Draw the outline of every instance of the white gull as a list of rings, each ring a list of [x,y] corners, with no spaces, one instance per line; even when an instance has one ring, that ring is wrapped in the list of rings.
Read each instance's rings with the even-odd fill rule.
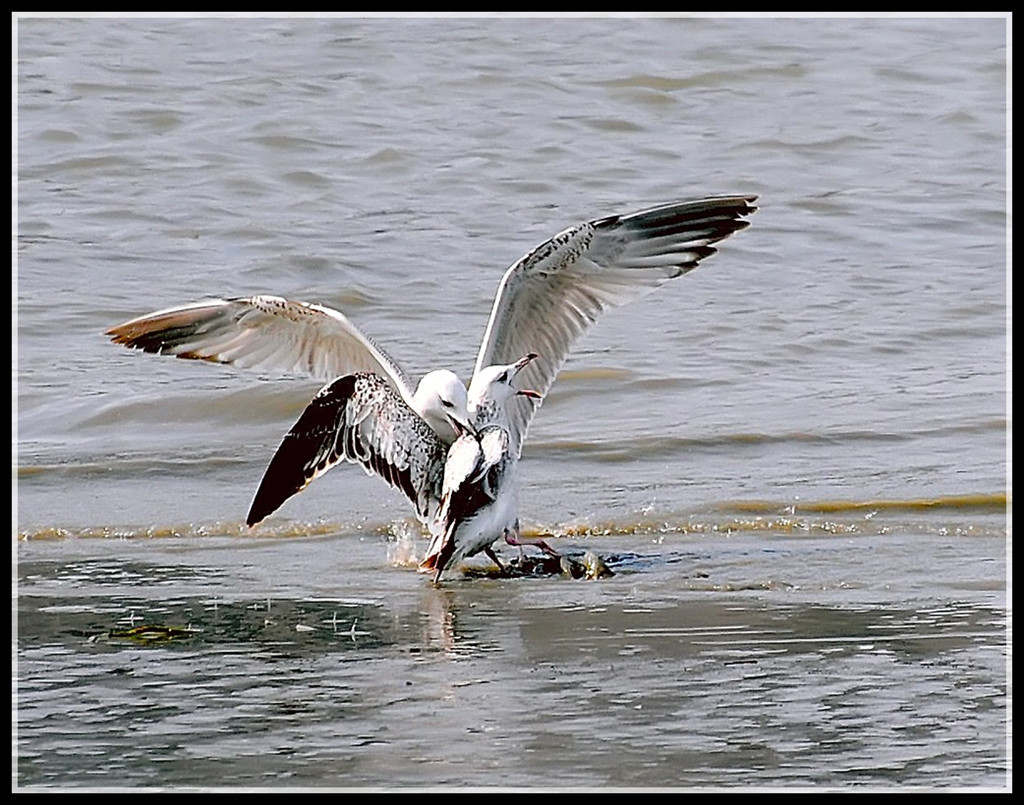
[[[401,367],[342,313],[324,306],[268,295],[203,301],[151,313],[108,330],[114,342],[145,351],[248,367],[302,372],[327,383],[288,433],[268,467],[246,520],[251,527],[276,510],[284,501],[342,460],[355,462],[405,493],[434,537],[426,562],[435,562],[448,531],[464,533],[443,522],[441,513],[447,452],[461,432],[466,438],[453,458],[471,465],[470,454],[506,465],[502,477],[512,478],[531,419],[575,343],[605,310],[637,298],[690,271],[716,251],[713,244],[747,226],[756,196],[739,195],[675,202],[624,215],[610,215],[565,229],[512,264],[501,280],[477,359],[469,392],[455,374],[443,369],[425,375],[415,389]],[[495,379],[523,360],[516,372],[531,394],[499,394]],[[518,523],[518,515],[501,515],[501,532],[493,533],[491,542],[509,534],[508,523]],[[453,477],[448,511],[461,512]],[[491,545],[476,547],[482,536],[463,552],[457,545],[451,554],[470,555]],[[511,492],[499,508],[516,508]],[[495,428],[508,440],[499,452]]]
[[[543,540],[522,538],[518,510],[518,455],[512,450],[507,404],[518,397],[539,401],[541,396],[534,390],[517,388],[512,382],[538,355],[530,353],[512,364],[487,367],[474,375],[468,397],[473,424],[467,428],[453,418],[452,423],[461,434],[448,450],[444,466],[441,502],[436,531],[420,566],[423,571],[434,571],[435,584],[445,570],[465,558],[484,551],[504,573],[503,565],[490,547],[501,536],[511,545],[533,544],[550,553],[555,553]]]

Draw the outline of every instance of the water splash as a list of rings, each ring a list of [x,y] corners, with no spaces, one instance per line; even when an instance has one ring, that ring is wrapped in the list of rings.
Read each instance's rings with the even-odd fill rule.
[[[799,535],[879,535],[904,532],[941,535],[1005,537],[1008,532],[1008,517],[1012,501],[1005,492],[940,497],[884,500],[779,501],[761,500],[725,501],[690,510],[658,512],[653,505],[622,516],[573,522],[537,523],[524,519],[524,535],[553,537],[708,535],[757,532]],[[75,539],[149,539],[231,537],[251,539],[282,539],[316,536],[378,535],[387,539],[389,564],[401,567],[418,566],[428,535],[414,519],[375,522],[307,521],[276,520],[251,529],[240,521],[133,526],[109,525],[78,527],[48,527],[20,530],[17,537],[20,541]]]

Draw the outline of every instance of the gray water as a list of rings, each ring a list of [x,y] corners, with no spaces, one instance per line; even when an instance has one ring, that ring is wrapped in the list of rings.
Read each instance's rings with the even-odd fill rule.
[[[41,19],[17,19],[15,498],[15,787],[25,788],[523,788],[1009,788],[1009,468],[1007,204],[1007,24],[1002,18],[236,19]],[[425,543],[402,497],[352,466],[334,469],[251,532],[243,516],[274,448],[318,387],[312,382],[127,352],[104,339],[105,328],[148,311],[210,296],[274,293],[341,308],[416,375],[444,365],[468,376],[502,270],[568,224],[664,201],[717,193],[757,193],[759,212],[695,272],[604,318],[573,354],[529,431],[520,492],[523,524],[566,552],[598,551],[616,573],[599,581],[494,578],[479,561],[437,589],[413,569]]]

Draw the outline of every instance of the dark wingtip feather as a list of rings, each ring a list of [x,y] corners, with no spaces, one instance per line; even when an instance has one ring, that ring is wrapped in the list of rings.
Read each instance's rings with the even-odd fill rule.
[[[288,499],[304,489],[316,473],[319,464],[333,450],[338,418],[341,410],[354,392],[356,375],[348,375],[337,380],[314,397],[284,438],[271,460],[256,492],[245,522],[250,527],[260,522],[275,511]]]
[[[288,499],[303,489],[308,482],[304,466],[308,450],[303,450],[290,432],[285,437],[266,470],[252,502],[245,523],[251,527],[257,524],[274,512]]]

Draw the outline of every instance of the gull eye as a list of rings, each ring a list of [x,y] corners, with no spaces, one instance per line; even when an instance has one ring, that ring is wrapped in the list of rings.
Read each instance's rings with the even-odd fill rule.
[[[453,408],[455,404],[448,400],[441,398],[440,400],[442,405],[446,408]]]

